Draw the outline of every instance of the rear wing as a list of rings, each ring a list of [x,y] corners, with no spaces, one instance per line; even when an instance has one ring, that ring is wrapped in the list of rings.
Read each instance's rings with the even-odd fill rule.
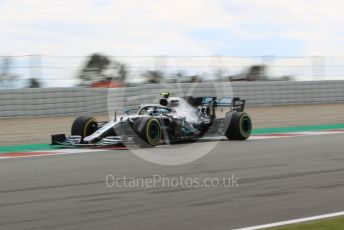
[[[188,97],[187,100],[191,105],[196,107],[199,106],[203,106],[222,107],[229,107],[234,111],[243,112],[245,108],[245,101],[244,99],[240,99],[240,97],[223,97],[219,98],[215,97],[200,97],[194,98],[192,97]]]
[[[246,100],[242,99],[239,98],[241,97],[222,97],[224,98],[217,99],[214,104],[215,107],[231,107],[233,111],[243,112],[245,108],[245,104]]]

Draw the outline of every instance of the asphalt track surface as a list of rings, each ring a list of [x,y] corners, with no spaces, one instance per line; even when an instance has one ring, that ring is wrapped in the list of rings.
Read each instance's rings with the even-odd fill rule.
[[[0,160],[0,229],[166,229],[232,229],[340,211],[344,210],[344,134],[325,135],[233,142],[221,141],[214,150],[203,158],[189,164],[178,166],[164,166],[152,164],[137,157],[126,150],[122,150],[52,156]],[[105,179],[108,174],[130,177],[145,178],[163,174],[167,177],[230,177],[233,173],[238,179],[239,187],[232,188],[216,187],[188,188],[176,187],[132,188],[106,187]],[[164,148],[172,148],[170,145],[152,150],[164,152]]]

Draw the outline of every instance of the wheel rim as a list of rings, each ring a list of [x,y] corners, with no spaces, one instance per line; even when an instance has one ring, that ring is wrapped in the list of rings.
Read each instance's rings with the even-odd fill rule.
[[[152,123],[150,127],[150,131],[149,133],[152,140],[156,140],[159,139],[160,134],[160,130],[157,124],[155,122],[153,123]]]
[[[146,136],[148,143],[152,145],[156,145],[159,144],[161,136],[160,124],[155,120],[151,120],[149,121],[148,122],[147,131]]]
[[[244,117],[242,121],[242,124],[241,124],[243,132],[246,134],[250,134],[252,128],[251,121],[249,117]]]

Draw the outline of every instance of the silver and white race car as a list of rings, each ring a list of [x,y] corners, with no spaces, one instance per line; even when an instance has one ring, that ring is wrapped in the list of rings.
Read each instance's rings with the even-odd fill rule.
[[[161,144],[172,144],[178,142],[194,140],[208,136],[225,136],[230,140],[245,140],[250,136],[252,128],[252,122],[248,114],[244,112],[245,105],[245,101],[238,98],[224,97],[220,98],[212,97],[199,97],[195,98],[191,97],[184,98],[178,97],[172,97],[170,93],[161,93],[162,97],[157,104],[146,104],[140,105],[138,111],[131,114],[127,111],[121,116],[114,116],[111,120],[104,122],[98,122],[91,116],[83,115],[76,118],[71,127],[71,135],[57,134],[51,136],[51,145],[78,146],[99,146],[120,145],[155,146]]]

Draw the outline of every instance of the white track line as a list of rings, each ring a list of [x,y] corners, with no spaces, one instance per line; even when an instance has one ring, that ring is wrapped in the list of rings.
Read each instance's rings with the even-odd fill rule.
[[[68,153],[64,152],[60,152],[58,153],[47,154],[39,155],[35,155],[21,156],[17,156],[1,157],[0,155],[0,160],[10,159],[25,158],[43,157],[48,156],[66,155],[73,154],[77,154],[75,153]],[[83,152],[77,152],[80,153],[85,153]]]
[[[269,228],[282,226],[286,225],[299,223],[317,220],[341,216],[344,215],[344,211],[340,211],[342,212],[337,212],[333,213],[320,215],[316,216],[309,217],[297,219],[285,221],[273,223],[262,225],[255,226],[243,228],[235,229],[236,230],[256,230]]]
[[[8,156],[2,157],[0,153],[0,160],[7,159],[25,158],[38,157],[50,156],[63,155],[75,154],[84,153],[109,151],[105,149],[57,149],[55,150],[48,150],[30,151],[26,151],[29,152],[39,153],[41,152],[46,153],[44,152],[49,152],[49,154],[45,154],[39,155],[40,154],[35,155],[19,156]]]

